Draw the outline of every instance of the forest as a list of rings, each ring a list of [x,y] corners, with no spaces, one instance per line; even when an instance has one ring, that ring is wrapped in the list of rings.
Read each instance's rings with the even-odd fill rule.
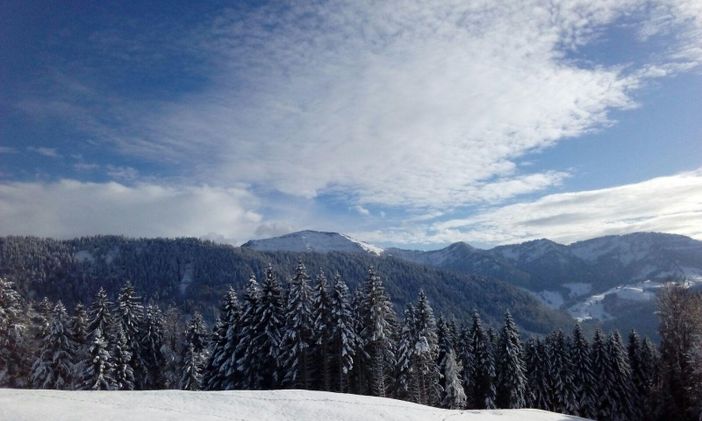
[[[463,325],[449,315],[436,317],[426,294],[420,290],[414,302],[407,305],[401,317],[396,314],[380,274],[371,267],[360,286],[351,292],[341,275],[310,277],[303,263],[299,261],[288,281],[281,281],[269,265],[260,281],[252,274],[241,292],[231,288],[224,294],[214,326],[209,329],[200,313],[186,314],[175,305],[165,309],[143,300],[129,281],[123,284],[114,300],[101,288],[89,305],[78,302],[70,316],[61,302],[36,301],[23,297],[9,280],[0,280],[0,387],[40,388],[75,390],[144,390],[157,389],[214,390],[295,388],[382,396],[449,408],[536,408],[600,419],[695,419],[702,403],[702,297],[678,284],[669,285],[659,294],[660,346],[632,331],[625,342],[619,332],[595,332],[590,339],[577,324],[568,334],[559,329],[545,335],[525,337],[506,310],[500,330],[484,327],[478,311]]]

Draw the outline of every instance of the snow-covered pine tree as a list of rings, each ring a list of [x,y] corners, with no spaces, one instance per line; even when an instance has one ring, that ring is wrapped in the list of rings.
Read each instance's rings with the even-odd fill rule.
[[[143,318],[143,308],[131,282],[127,281],[120,291],[118,296],[116,312],[117,320],[126,338],[126,344],[131,355],[131,359],[130,363],[136,380],[135,386],[140,386],[145,375],[144,369],[141,365],[141,360],[140,339],[142,335],[140,330]]]
[[[255,340],[259,335],[257,317],[259,310],[261,290],[254,275],[252,274],[247,284],[240,320],[240,337],[236,347],[236,352],[228,356],[228,360],[224,365],[225,374],[228,378],[224,382],[223,388],[226,390],[237,388],[248,389],[252,389],[256,388],[260,380],[258,371],[259,363],[256,347],[257,343]],[[236,377],[239,381],[234,384],[230,381],[230,376]],[[237,370],[239,374],[234,376],[233,370]]]
[[[618,332],[614,331],[609,337],[607,341],[607,349],[612,371],[612,387],[609,391],[611,395],[613,405],[612,420],[628,420],[637,417],[633,405],[633,393],[634,393],[630,367],[626,351],[624,347],[620,336]]]
[[[656,409],[654,405],[654,392],[657,382],[657,355],[655,347],[648,338],[644,338],[642,342],[636,331],[632,330],[629,336],[629,341],[627,350],[631,371],[631,375],[633,386],[633,403],[634,415],[643,419],[651,419]]]
[[[415,319],[415,307],[411,304],[407,304],[400,327],[400,331],[395,358],[395,375],[394,396],[399,399],[411,401],[415,401],[417,396],[415,381],[412,364],[414,356],[414,346],[416,342]]]
[[[312,349],[313,355],[312,359],[318,367],[315,371],[315,380],[314,388],[321,390],[331,390],[332,386],[332,375],[330,366],[331,362],[330,347],[331,317],[331,308],[329,288],[327,279],[324,273],[320,271],[316,279],[316,284],[313,290],[312,301],[313,334],[312,341]]]
[[[108,345],[111,346],[114,341],[112,333],[113,321],[113,316],[111,311],[112,303],[110,302],[106,292],[103,288],[100,288],[97,293],[90,308],[89,315],[88,333],[92,337],[98,328],[104,337]]]
[[[35,306],[35,310],[32,316],[32,329],[34,332],[34,339],[39,343],[44,339],[49,332],[52,315],[55,304],[51,303],[47,297],[44,297],[39,304]]]
[[[236,363],[236,349],[239,339],[239,323],[241,308],[236,292],[230,287],[222,301],[216,326],[213,332],[212,349],[205,369],[203,373],[203,385],[205,390],[224,390],[226,385],[230,389],[234,387],[237,382],[237,371],[235,365],[229,367],[228,361]]]
[[[113,376],[115,383],[115,389],[120,390],[133,390],[135,387],[135,376],[133,368],[133,355],[126,335],[121,325],[117,324],[114,329],[115,340],[112,346],[112,350],[111,354],[113,358],[114,367]]]
[[[181,350],[183,343],[183,333],[185,329],[183,321],[180,312],[175,306],[170,305],[164,313],[163,343],[161,348],[161,352],[164,357],[165,361],[162,374],[165,383],[164,387],[170,389],[178,388],[180,384],[181,368],[182,363],[181,360],[182,354]]]
[[[443,407],[451,409],[463,409],[466,405],[466,397],[460,376],[461,369],[462,369],[456,359],[454,350],[450,348],[445,357],[445,361],[442,368],[442,376],[444,379],[444,391],[442,405]]]
[[[454,348],[454,339],[449,329],[448,323],[440,316],[436,323],[437,340],[438,344],[437,363],[438,370],[440,374],[438,385],[441,397],[440,402],[444,402],[445,392],[445,381],[446,379],[443,375],[447,362],[448,352]]]
[[[353,315],[354,329],[358,337],[358,346],[354,361],[354,369],[351,371],[349,379],[349,391],[356,394],[365,395],[370,395],[372,392],[370,386],[369,374],[371,365],[370,356],[366,351],[362,335],[365,325],[363,314],[364,289],[362,284],[354,290],[351,296],[351,306]]]
[[[25,347],[28,324],[27,317],[23,309],[23,300],[15,289],[14,284],[4,278],[0,277],[0,387],[25,387],[25,378],[28,373],[27,357],[30,353]]]
[[[477,405],[472,402],[472,376],[474,368],[474,353],[472,347],[471,329],[467,324],[463,324],[461,328],[461,332],[459,336],[459,346],[457,352],[459,357],[459,361],[462,366],[462,371],[461,375],[463,383],[463,387],[467,397],[466,406],[468,408],[475,408]]]
[[[499,408],[520,409],[526,405],[525,399],[526,385],[525,365],[522,359],[522,347],[518,330],[508,310],[505,314],[505,322],[498,339],[498,347],[495,354],[496,366],[496,406]]]
[[[655,345],[651,342],[649,338],[645,337],[642,342],[639,359],[640,369],[642,376],[638,379],[641,383],[641,390],[644,390],[644,395],[649,398],[643,408],[644,415],[645,413],[649,419],[655,413],[656,393],[659,382],[659,357]]]
[[[38,358],[35,362],[32,369],[32,383],[35,388],[50,389],[68,389],[72,386],[73,362],[73,349],[68,330],[68,317],[64,305],[59,301],[55,306],[49,324],[48,331],[42,342]]]
[[[526,405],[530,408],[549,410],[553,405],[550,400],[550,390],[548,374],[549,368],[547,358],[546,346],[539,338],[531,338],[528,343],[525,355],[525,359],[527,370],[527,396],[529,400]]]
[[[185,332],[185,342],[184,353],[182,358],[183,364],[180,383],[180,388],[184,390],[201,390],[203,385],[202,382],[202,374],[209,355],[208,347],[209,335],[207,327],[201,314],[196,311],[190,320],[187,324]]]
[[[202,352],[198,352],[194,344],[192,343],[187,345],[185,354],[183,360],[183,366],[180,387],[183,390],[201,390],[202,386],[202,370],[204,362],[202,356]]]
[[[74,353],[73,377],[74,383],[73,387],[76,389],[81,388],[82,376],[85,371],[85,366],[89,359],[88,351],[90,347],[88,329],[88,315],[83,305],[78,302],[75,307],[73,316],[70,323],[70,337],[73,343]]]
[[[439,352],[436,320],[425,293],[420,289],[414,318],[416,336],[412,361],[412,372],[416,379],[414,383],[416,387],[416,402],[428,405],[438,405],[441,401],[441,387],[439,383],[441,374],[437,362]]]
[[[472,326],[470,330],[470,347],[472,351],[473,359],[470,376],[470,388],[469,392],[471,405],[476,409],[491,409],[495,408],[495,395],[496,393],[494,380],[495,376],[495,368],[491,342],[488,336],[482,327],[478,313],[474,311]]]
[[[559,329],[551,333],[546,339],[547,358],[548,370],[548,377],[550,381],[550,394],[549,399],[552,411],[571,414],[575,412],[576,405],[575,388],[572,367],[570,357],[570,347],[563,332]]]
[[[594,418],[596,415],[596,410],[594,390],[595,379],[593,376],[591,361],[590,348],[586,338],[584,336],[580,324],[576,324],[573,333],[573,338],[572,345],[570,349],[570,357],[573,371],[575,402],[574,414],[586,418]]]
[[[332,390],[339,392],[349,392],[349,375],[354,366],[354,359],[360,346],[360,339],[355,328],[356,321],[350,299],[348,287],[338,273],[335,277],[330,299],[330,342],[329,353],[331,360]]]
[[[284,319],[286,323],[278,365],[281,369],[283,384],[292,388],[311,389],[313,385],[311,347],[313,338],[312,293],[309,284],[310,279],[302,262],[298,261],[294,277],[289,282],[289,289]]]
[[[209,334],[207,327],[202,315],[198,312],[195,312],[186,327],[185,338],[187,344],[192,344],[194,351],[200,354],[208,352]]]
[[[84,390],[112,390],[117,388],[117,383],[113,377],[114,371],[114,364],[112,356],[109,351],[107,342],[100,328],[97,328],[92,336],[92,342],[89,347],[88,356],[81,379],[81,384],[80,388]]]
[[[360,306],[360,315],[363,328],[360,334],[363,341],[364,351],[369,357],[369,364],[367,371],[368,388],[373,395],[383,397],[388,393],[388,377],[392,371],[394,356],[393,350],[394,346],[393,340],[396,323],[396,316],[385,290],[382,280],[371,267],[368,272],[368,277],[363,286],[363,294]]]
[[[143,368],[143,377],[139,386],[141,389],[150,390],[164,388],[166,382],[164,377],[163,368],[166,364],[166,360],[162,352],[164,331],[164,319],[162,311],[156,305],[149,305],[145,308],[142,331],[140,350],[141,361],[139,365]]]
[[[608,350],[602,332],[596,328],[591,345],[591,364],[595,381],[594,391],[596,410],[596,419],[611,419],[614,417],[613,410],[615,405],[612,401],[613,396],[611,393],[615,379],[612,378],[612,371]]]
[[[253,358],[257,359],[258,367],[258,376],[257,387],[263,389],[271,389],[280,386],[282,377],[281,367],[277,364],[280,360],[280,348],[282,343],[285,321],[283,317],[284,309],[284,302],[283,291],[278,280],[273,272],[273,268],[269,265],[266,271],[266,277],[261,284],[261,296],[255,317],[255,326],[254,331],[259,333],[254,339]]]

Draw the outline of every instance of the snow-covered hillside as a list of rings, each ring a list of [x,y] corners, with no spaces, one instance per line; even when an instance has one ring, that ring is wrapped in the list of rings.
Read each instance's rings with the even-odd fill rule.
[[[278,251],[301,252],[314,252],[325,253],[333,251],[342,252],[361,252],[379,255],[383,252],[382,248],[354,239],[346,235],[337,233],[306,230],[292,233],[277,237],[259,240],[250,240],[241,247],[250,248],[259,251]]]
[[[391,399],[335,393],[296,390],[258,391],[193,392],[179,391],[104,392],[0,389],[0,419],[18,421],[93,421],[97,419],[104,421],[118,420],[141,421],[185,420],[192,421],[252,420],[259,421],[311,421],[322,420],[355,421],[387,420],[420,421],[464,420],[525,421],[554,421],[577,420],[581,418],[533,409],[480,411],[470,410],[445,410]]]

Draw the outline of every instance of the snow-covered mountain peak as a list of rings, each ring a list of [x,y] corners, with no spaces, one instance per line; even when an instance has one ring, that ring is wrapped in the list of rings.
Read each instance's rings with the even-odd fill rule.
[[[383,249],[365,242],[354,239],[348,235],[331,232],[324,232],[309,230],[305,230],[267,239],[252,240],[241,246],[260,251],[314,252],[325,253],[334,251],[338,252],[359,253],[368,253],[378,255],[383,254]]]

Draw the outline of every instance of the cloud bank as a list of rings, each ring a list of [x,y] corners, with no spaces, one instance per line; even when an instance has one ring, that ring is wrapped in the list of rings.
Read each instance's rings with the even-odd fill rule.
[[[84,235],[107,234],[119,234],[136,237],[207,237],[231,243],[239,243],[251,238],[262,216],[255,211],[256,199],[244,190],[232,188],[225,189],[206,186],[188,187],[174,187],[151,184],[140,184],[129,186],[114,182],[102,183],[81,182],[73,180],[63,180],[53,183],[27,182],[0,183],[0,235],[33,235],[58,238],[68,238]]]
[[[465,218],[451,219],[408,227],[402,226],[373,232],[355,233],[358,237],[373,241],[393,241],[399,244],[441,244],[458,241],[468,241],[484,246],[515,243],[542,238],[568,243],[604,235],[622,234],[643,231],[676,233],[702,240],[702,169],[664,177],[655,178],[641,182],[604,189],[546,195],[536,200],[500,207],[490,207]]]

